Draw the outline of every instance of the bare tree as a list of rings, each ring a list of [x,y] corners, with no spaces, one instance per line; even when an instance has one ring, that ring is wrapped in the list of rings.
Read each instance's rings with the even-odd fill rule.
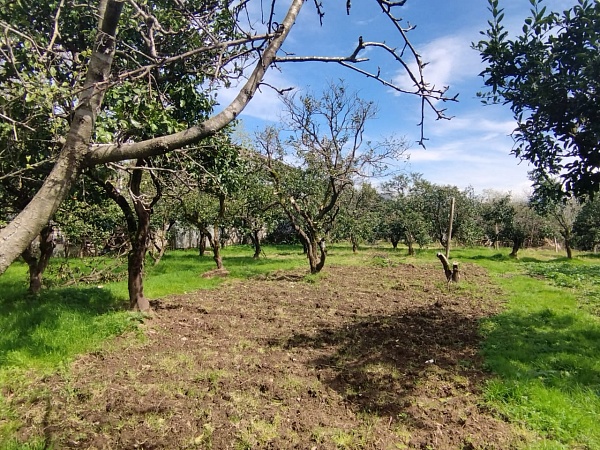
[[[244,27],[244,1],[238,9],[226,2],[225,8],[230,8],[236,22],[236,36],[217,36],[207,33],[203,44],[182,53],[160,54],[156,43],[160,40],[167,41],[176,35],[176,31],[161,23],[153,13],[152,7],[145,7],[133,0],[101,0],[98,9],[98,28],[91,48],[81,32],[73,41],[82,45],[74,54],[79,55],[90,52],[89,60],[78,58],[65,63],[67,67],[87,61],[85,80],[73,90],[70,102],[64,102],[65,108],[75,105],[68,117],[69,125],[60,152],[51,158],[53,167],[43,184],[25,208],[0,231],[0,273],[4,272],[11,262],[22,253],[48,222],[68,193],[83,169],[105,163],[126,160],[137,160],[170,152],[198,142],[213,135],[233,121],[250,101],[270,67],[287,62],[317,61],[340,64],[401,92],[408,92],[421,97],[422,117],[428,105],[440,119],[445,115],[436,105],[437,100],[456,100],[445,96],[446,90],[425,83],[422,71],[425,64],[406,36],[412,27],[405,27],[395,13],[406,1],[374,0],[398,34],[400,42],[396,49],[384,43],[367,41],[361,37],[351,55],[336,57],[293,56],[278,54],[295,23],[301,9],[310,3],[303,0],[291,0],[283,16],[277,17],[277,0],[273,0],[270,11],[263,19],[264,33],[258,33],[249,19]],[[203,119],[183,130],[137,141],[125,133],[111,144],[94,143],[97,119],[107,92],[130,81],[163,76],[169,72],[174,76],[186,75],[186,64],[194,58],[201,58],[205,54],[210,56],[207,60],[207,73],[217,81],[223,79],[228,67],[244,67],[253,60],[253,68],[232,102],[219,113]],[[61,35],[59,27],[60,9],[47,20],[54,26],[49,26],[47,35],[28,35],[9,23],[2,24],[5,31],[2,54],[8,65],[17,68],[13,83],[20,83],[19,70],[13,62],[11,50],[20,42],[30,46],[41,67],[65,53],[65,47],[57,44]],[[405,69],[414,84],[414,89],[406,90],[383,79],[378,71],[371,73],[359,66],[367,59],[358,56],[367,48],[379,49]],[[137,21],[137,30],[145,44],[145,48],[128,45],[125,37],[117,36],[117,29],[122,20],[125,4],[128,9],[127,21]],[[186,15],[193,23],[189,29],[200,31],[221,18],[218,11],[203,15],[187,10]],[[141,55],[145,63],[136,62],[134,68],[126,63],[120,64],[118,71],[112,70],[115,59],[129,61],[132,54]],[[13,127],[28,127],[27,123],[12,118],[3,113],[1,119]],[[324,14],[321,3],[315,2],[317,14],[322,18]],[[416,63],[416,70],[410,69],[412,63]],[[77,84],[80,77],[73,75]]]
[[[273,181],[279,201],[301,239],[307,252],[311,273],[317,273],[325,266],[326,252],[323,240],[327,231],[331,229],[338,213],[340,196],[360,178],[383,174],[387,169],[389,164],[401,157],[408,145],[401,139],[389,139],[379,143],[365,142],[364,137],[366,123],[376,115],[375,105],[358,97],[356,93],[349,92],[344,84],[330,84],[321,97],[289,95],[284,98],[287,124],[292,133],[283,140],[280,131],[268,129],[259,136],[258,144],[265,157],[265,163]]]

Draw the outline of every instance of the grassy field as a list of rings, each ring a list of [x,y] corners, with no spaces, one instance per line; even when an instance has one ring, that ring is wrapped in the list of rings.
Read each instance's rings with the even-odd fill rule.
[[[600,267],[594,255],[582,255],[570,261],[552,253],[524,252],[519,261],[479,249],[475,251],[458,251],[453,255],[463,261],[473,261],[487,268],[504,291],[508,300],[505,312],[483,322],[480,327],[484,338],[483,351],[488,369],[498,376],[486,386],[484,400],[511,421],[521,424],[539,434],[540,438],[530,448],[543,449],[600,449],[600,321],[598,315],[600,304]]]
[[[480,401],[509,421],[530,431],[532,437],[526,448],[539,449],[600,449],[600,291],[600,265],[594,255],[580,254],[571,262],[553,252],[523,251],[518,261],[505,256],[510,252],[476,248],[454,250],[451,259],[479,265],[488,270],[501,291],[506,304],[503,312],[480,323],[486,368],[496,376],[486,385]],[[125,310],[127,290],[125,281],[46,289],[37,298],[26,295],[26,265],[15,263],[0,279],[0,448],[21,449],[46,448],[39,442],[17,443],[15,432],[20,424],[11,406],[15,396],[24,403],[41,394],[30,383],[37,375],[69,370],[69,364],[77,355],[92,351],[106,344],[114,336],[130,333],[133,339],[143,340],[143,335],[135,331],[144,317]],[[202,278],[201,274],[215,267],[210,255],[200,259],[195,252],[174,251],[166,255],[158,266],[148,266],[144,292],[151,298],[214,288],[224,280]],[[233,278],[246,278],[276,271],[308,267],[301,250],[293,247],[266,247],[264,259],[252,260],[250,247],[229,247],[224,250],[224,263]],[[415,257],[407,257],[404,250],[393,251],[387,248],[368,248],[354,256],[348,247],[331,246],[328,263],[337,265],[418,263],[435,261],[435,250],[422,251]],[[70,266],[67,271],[57,258],[47,277],[52,286],[67,278],[64,274],[88,270],[91,264],[112,264],[110,260],[79,263],[80,267]]]

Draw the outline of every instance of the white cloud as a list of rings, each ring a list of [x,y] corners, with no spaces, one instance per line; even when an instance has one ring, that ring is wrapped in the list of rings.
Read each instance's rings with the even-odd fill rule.
[[[476,134],[482,136],[489,136],[485,139],[492,137],[505,136],[509,136],[516,127],[515,121],[510,119],[508,120],[494,120],[472,111],[465,114],[463,114],[448,121],[443,121],[437,122],[435,126],[430,127],[431,134],[437,136],[447,136],[455,133],[466,134],[464,133]]]
[[[443,36],[419,47],[419,51],[424,62],[428,63],[423,70],[425,81],[436,88],[442,88],[446,86],[451,86],[480,72],[482,67],[479,55],[470,48],[471,40],[467,34],[456,34]],[[413,84],[406,73],[403,71],[398,73],[394,80],[395,83],[408,89],[412,88]],[[419,73],[415,62],[409,66],[413,73]]]
[[[487,139],[484,131],[481,135],[477,132],[470,135],[464,134],[462,138],[455,137],[440,145],[432,145],[426,149],[412,149],[410,157],[410,171],[422,173],[426,179],[434,183],[455,185],[461,188],[472,186],[479,192],[491,187],[501,191],[510,191],[515,194],[520,194],[531,185],[527,177],[527,173],[530,168],[526,163],[521,162],[509,153],[512,146],[512,140],[508,137],[503,140],[497,138]]]

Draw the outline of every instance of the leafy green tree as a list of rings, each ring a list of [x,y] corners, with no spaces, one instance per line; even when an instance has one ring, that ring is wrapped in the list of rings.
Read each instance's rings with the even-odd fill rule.
[[[109,251],[129,243],[126,234],[126,228],[123,224],[123,217],[119,207],[116,203],[107,197],[103,187],[87,177],[82,177],[68,199],[63,203],[55,216],[55,221],[65,242],[65,256],[86,256],[86,249],[93,249],[93,254]],[[78,249],[78,254],[71,254],[69,248]],[[116,240],[122,241],[117,244]]]
[[[434,184],[417,176],[412,182],[410,195],[415,197],[418,202],[418,209],[429,224],[431,232],[431,239],[440,243],[441,247],[446,247],[448,239],[454,239],[464,244],[474,244],[483,234],[478,224],[479,210],[479,204],[472,188],[461,190],[455,186],[442,186]],[[452,197],[455,199],[454,218],[452,236],[448,237],[448,230]]]
[[[568,258],[572,259],[573,241],[573,229],[576,218],[581,208],[581,203],[575,198],[564,199],[556,195],[559,190],[557,183],[547,180],[540,185],[530,200],[530,204],[540,215],[550,218],[553,226],[558,232],[562,236]]]
[[[424,246],[431,241],[432,224],[427,221],[423,212],[423,202],[413,188],[415,183],[422,181],[421,174],[411,174],[407,175],[400,175],[383,184],[382,188],[385,199],[383,209],[382,220],[380,224],[380,233],[391,241],[395,250],[399,242],[403,242],[408,248],[409,255],[415,255],[414,245]]]
[[[407,92],[421,97],[423,108],[431,107],[439,119],[444,113],[436,108],[436,100],[454,100],[445,96],[445,92],[425,82],[421,69],[425,64],[409,42],[398,13],[404,2],[373,0],[401,39],[397,50],[385,44],[361,39],[351,55],[339,57],[291,56],[281,50],[302,8],[309,3],[302,0],[293,0],[282,9],[276,0],[261,23],[256,23],[246,11],[247,2],[190,0],[185,2],[100,0],[98,4],[77,3],[72,0],[51,0],[47,2],[19,0],[0,8],[0,22],[4,31],[0,38],[1,139],[14,144],[29,132],[38,133],[45,128],[53,132],[40,139],[27,139],[14,158],[20,166],[4,165],[0,177],[15,177],[47,163],[52,169],[39,177],[43,183],[15,218],[4,217],[5,227],[0,230],[0,274],[25,249],[47,224],[84,170],[105,163],[128,160],[141,160],[194,145],[223,129],[235,119],[254,95],[267,70],[275,64],[304,61],[337,62],[403,93],[407,90],[389,83],[376,70],[372,73],[358,65],[366,60],[359,55],[372,47],[381,49],[409,73],[415,87]],[[253,67],[233,101],[217,114],[210,116],[205,105],[212,105],[210,89],[230,84],[241,76],[244,67]],[[181,119],[178,110],[199,112],[196,117]],[[315,2],[316,13],[323,20],[323,5]]]
[[[198,230],[200,236],[199,241],[199,252],[200,256],[204,256],[205,248],[205,241],[208,240],[213,253],[213,257],[218,269],[223,269],[223,265],[220,250],[220,244],[219,237],[220,227],[225,215],[225,196],[206,192],[196,189],[185,188],[185,192],[181,191],[177,194],[179,201],[178,214],[181,221],[186,224],[190,225]]]
[[[576,217],[573,226],[573,234],[578,247],[585,250],[597,250],[598,245],[600,245],[600,200],[597,198],[585,202]]]
[[[264,170],[262,162],[254,158],[250,158],[246,163],[240,178],[240,186],[230,201],[230,215],[232,219],[233,226],[249,237],[254,248],[253,258],[258,260],[262,251],[261,243],[263,235],[267,234],[275,228],[281,215],[278,202],[272,187],[269,176]]]
[[[596,192],[600,187],[600,103],[598,95],[600,88],[600,41],[597,36],[600,25],[600,3],[596,1],[578,0],[577,4],[561,13],[547,11],[540,0],[531,0],[531,15],[524,22],[521,35],[511,39],[503,24],[504,12],[497,0],[489,0],[492,17],[489,28],[484,34],[486,38],[475,45],[487,67],[481,74],[491,91],[483,95],[486,101],[501,102],[509,105],[518,123],[514,136],[517,145],[513,152],[516,156],[533,164],[533,179],[537,186],[549,177],[559,177],[562,181],[557,187],[578,197]]]
[[[547,221],[534,210],[530,205],[528,201],[514,201],[513,206],[515,213],[504,231],[505,236],[512,242],[512,249],[509,256],[516,258],[519,250],[525,246],[534,247],[542,244],[548,235],[549,231]]]
[[[182,219],[199,230],[202,236],[207,237],[213,252],[213,257],[219,270],[224,269],[221,253],[220,231],[224,225],[233,220],[227,218],[227,203],[237,195],[243,185],[243,180],[246,173],[246,162],[240,155],[240,149],[232,143],[229,136],[224,133],[220,133],[206,142],[204,151],[187,152],[187,163],[182,163],[178,177],[180,182],[172,188],[171,197],[179,199],[179,209]]]
[[[361,242],[368,241],[374,241],[376,237],[377,226],[381,219],[381,204],[382,200],[377,190],[367,183],[362,183],[359,188],[353,187],[345,191],[341,197],[339,211],[331,235],[334,240],[348,239],[352,245],[353,252],[356,253]]]
[[[482,202],[481,209],[482,226],[486,235],[491,241],[495,249],[498,249],[500,242],[509,238],[508,234],[516,212],[510,195],[502,195]]]

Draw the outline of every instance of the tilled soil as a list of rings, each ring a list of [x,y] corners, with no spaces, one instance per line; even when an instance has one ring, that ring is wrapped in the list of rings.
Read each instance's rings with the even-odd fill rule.
[[[250,449],[259,448],[282,449],[399,449],[504,449],[518,447],[519,436],[484,407],[478,394],[486,378],[478,353],[478,320],[499,311],[499,295],[481,268],[467,265],[461,268],[467,279],[448,288],[439,265],[402,265],[391,267],[327,267],[317,282],[306,281],[302,273],[285,272],[244,281],[230,280],[218,289],[171,297],[154,302],[156,316],[144,323],[141,333],[123,336],[104,350],[79,358],[69,370],[40,381],[47,395],[21,408],[26,424],[20,431],[22,437],[43,436],[56,448],[115,449]]]

